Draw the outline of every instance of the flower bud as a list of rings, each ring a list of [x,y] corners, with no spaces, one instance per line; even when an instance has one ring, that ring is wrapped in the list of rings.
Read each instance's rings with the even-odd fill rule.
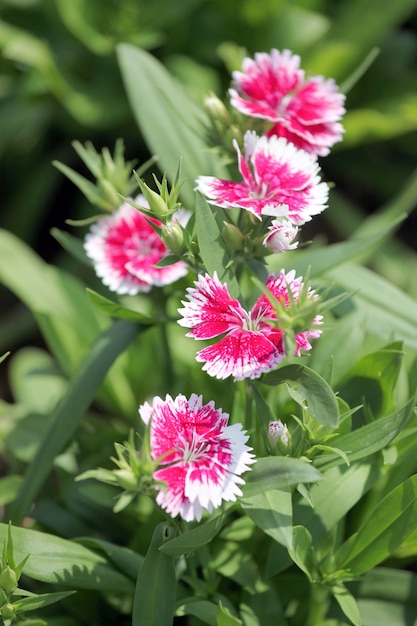
[[[1,617],[5,619],[9,619],[13,617],[15,613],[16,609],[15,609],[14,605],[9,602],[5,603],[0,609],[0,613]]]
[[[269,233],[265,238],[263,243],[268,248],[274,252],[278,253],[294,249],[298,246],[298,242],[292,243],[298,232],[298,228],[292,224],[287,220],[273,220],[269,229]]]
[[[162,199],[161,195],[150,188],[142,181],[140,183],[140,188],[148,203],[151,210],[155,216],[161,217],[165,217],[170,212],[166,202]]]
[[[279,420],[269,422],[269,434],[272,439],[281,441],[286,446],[288,446],[289,440],[289,432],[287,426]]]
[[[121,487],[125,490],[130,491],[134,491],[138,489],[138,483],[137,479],[135,475],[132,470],[126,469],[119,469],[113,470],[113,474],[114,474],[120,487]]]
[[[221,234],[224,242],[231,250],[238,251],[242,249],[243,245],[243,235],[241,231],[234,225],[230,223],[224,222],[224,227]]]
[[[178,257],[181,258],[187,249],[184,243],[184,233],[183,229],[177,221],[168,221],[162,228],[161,232],[161,236],[164,242],[170,251]]]
[[[7,592],[9,594],[13,592],[17,587],[17,577],[15,572],[8,565],[0,574],[0,588]]]
[[[227,109],[224,104],[214,93],[210,93],[204,100],[204,105],[213,120],[221,120],[226,127],[230,126],[230,117]]]

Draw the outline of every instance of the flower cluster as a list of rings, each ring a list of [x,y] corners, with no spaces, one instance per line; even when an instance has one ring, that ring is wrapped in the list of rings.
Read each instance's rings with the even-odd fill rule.
[[[175,181],[169,195],[166,177],[156,193],[138,179],[142,193],[133,204],[143,206],[143,212],[124,202],[114,214],[95,223],[85,241],[85,248],[104,284],[117,293],[133,295],[172,283],[195,269],[198,275],[178,310],[178,324],[188,329],[187,337],[212,342],[197,352],[196,358],[208,375],[219,379],[254,380],[278,366],[288,356],[298,356],[311,349],[310,339],[319,338],[321,317],[317,312],[318,295],[293,271],[270,273],[252,307],[248,311],[238,298],[232,297],[227,283],[221,281],[216,272],[207,273],[192,219],[186,229],[175,222],[179,182]],[[342,136],[341,118],[344,112],[344,99],[333,80],[318,76],[306,78],[300,67],[300,58],[289,51],[272,50],[244,60],[242,70],[233,72],[230,104],[242,114],[264,123],[263,135],[251,130],[232,133],[231,144],[235,151],[240,180],[199,175],[195,187],[210,203],[224,210],[224,244],[230,248],[230,258],[242,267],[251,254],[257,259],[297,248],[296,238],[300,228],[328,206],[328,186],[322,179],[318,162]],[[181,516],[185,521],[200,520],[204,511],[209,513],[224,501],[235,501],[241,494],[242,476],[255,461],[241,424],[228,425],[229,416],[211,402],[203,404],[202,397],[193,393],[189,399],[181,394],[176,397],[154,398],[140,407],[139,413],[148,430],[153,483],[157,492],[156,501],[171,516]],[[270,437],[288,445],[289,435],[286,425],[277,420],[269,425]],[[212,108],[210,114],[224,116],[224,105]],[[254,236],[250,246],[243,245]]]

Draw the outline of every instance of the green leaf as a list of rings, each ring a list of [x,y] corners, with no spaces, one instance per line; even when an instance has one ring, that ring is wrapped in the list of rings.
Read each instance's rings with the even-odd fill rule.
[[[315,543],[322,536],[333,528],[353,507],[373,485],[379,477],[381,472],[381,463],[373,462],[353,464],[349,467],[335,467],[326,471],[322,476],[322,480],[316,485],[311,486],[310,493],[313,509],[306,501],[301,501],[295,504],[293,512],[294,524],[301,524],[308,529]]]
[[[63,372],[70,375],[78,368],[87,348],[109,324],[109,320],[93,308],[86,297],[84,286],[74,277],[62,270],[46,263],[18,238],[6,231],[0,229],[0,281],[18,297],[33,312],[48,347],[57,360]],[[137,406],[135,397],[126,381],[126,358],[121,358],[112,366],[112,375],[106,378],[97,398],[112,409],[124,415],[131,413]]]
[[[17,494],[21,486],[23,478],[19,475],[10,475],[0,479],[0,506],[3,506],[15,500]]]
[[[295,251],[286,253],[284,261],[272,258],[270,264],[280,270],[282,265],[287,269],[295,269],[298,275],[305,275],[308,270],[312,278],[322,275],[348,262],[353,262],[359,259],[363,261],[371,257],[380,246],[408,215],[404,213],[391,219],[386,223],[378,224],[376,228],[358,235],[340,243],[332,244],[322,248]],[[356,291],[357,285],[350,291]]]
[[[206,174],[220,176],[222,172],[217,161],[202,139],[204,114],[188,96],[182,87],[152,55],[129,44],[119,44],[117,48],[118,58],[129,101],[139,127],[151,152],[159,156],[159,163],[162,170],[166,172],[170,180],[174,179],[181,157],[181,172],[185,179],[181,192],[185,204],[193,207],[195,180],[198,176]]]
[[[274,371],[270,372],[262,377],[261,382],[268,385],[273,386],[283,383],[288,383],[293,399],[308,411],[312,418],[321,424],[331,428],[337,428],[339,421],[339,411],[336,397],[328,383],[315,372],[306,366],[293,364],[281,367]]]
[[[89,267],[92,267],[92,263],[86,254],[84,249],[83,240],[57,228],[51,228],[51,234],[62,247],[65,250],[74,258]]]
[[[122,547],[105,540],[101,539],[86,537],[79,537],[75,540],[81,544],[96,551],[102,552],[111,563],[120,571],[125,575],[136,581],[139,570],[143,563],[144,558],[126,547]]]
[[[101,295],[87,287],[86,291],[88,298],[97,309],[110,317],[138,322],[145,325],[152,325],[162,321],[155,316],[150,317],[133,309],[128,308]]]
[[[16,402],[37,414],[48,417],[50,412],[54,410],[58,402],[65,392],[67,387],[67,379],[57,370],[56,363],[49,353],[42,349],[31,347],[25,347],[17,352],[12,358],[9,369],[10,388]]]
[[[339,385],[339,392],[342,398],[351,406],[365,404],[364,409],[365,416],[369,414],[369,409],[372,416],[377,417],[385,414],[395,407],[395,388],[404,354],[401,343],[397,342],[360,359],[346,375]]]
[[[112,568],[105,558],[70,540],[63,539],[56,536],[41,532],[24,528],[13,527],[13,550],[16,563],[29,555],[23,569],[25,575],[36,580],[49,583],[58,583],[75,588],[92,589],[112,593],[129,593],[133,591],[133,585],[131,580]],[[8,525],[0,523],[0,542],[5,541],[8,535]]]
[[[68,166],[58,161],[53,161],[53,165],[71,181],[85,196],[90,203],[105,209],[106,205],[103,201],[103,199],[96,185],[84,177]]]
[[[21,600],[18,600],[13,603],[17,613],[35,610],[39,609],[59,601],[77,592],[73,591],[67,591],[65,592],[59,592],[47,593],[29,597],[27,597]]]
[[[253,497],[259,494],[260,491],[268,491],[278,489],[295,484],[315,482],[322,479],[322,474],[310,464],[301,460],[289,457],[268,457],[258,459],[251,472],[247,473],[246,483],[242,488],[244,499]]]
[[[177,556],[194,551],[210,542],[220,531],[226,518],[226,514],[220,514],[203,524],[200,524],[194,528],[168,541],[161,545],[160,550],[165,554],[173,556]]]
[[[404,341],[405,345],[415,350],[417,349],[417,336],[415,322],[417,318],[417,301],[384,278],[367,268],[352,264],[346,264],[345,266],[329,271],[326,275],[329,280],[333,280],[335,284],[347,291],[356,293],[353,299],[355,306],[362,315],[364,328],[373,336],[379,336],[385,339]]]
[[[344,435],[338,436],[330,440],[333,447],[333,445],[347,454],[350,462],[365,458],[389,445],[401,431],[412,413],[415,402],[413,398],[401,409],[383,418],[378,419],[373,422]],[[344,461],[335,455],[324,455],[316,459],[315,464],[318,467],[339,464]]]
[[[289,550],[289,554],[298,567],[306,574],[310,581],[314,580],[316,573],[316,565],[314,561],[314,557],[312,539],[310,532],[303,526],[297,526],[299,525],[293,527],[293,545]]]
[[[217,605],[206,600],[200,600],[192,599],[192,600],[183,604],[177,609],[176,614],[177,616],[192,615],[210,626],[216,626],[216,617],[218,609]]]
[[[257,526],[276,541],[289,549],[292,545],[292,499],[290,487],[283,488],[264,491],[250,497],[246,497],[241,501],[241,505],[246,514],[254,521]]]
[[[163,553],[159,548],[175,535],[176,530],[166,523],[161,523],[156,528],[153,534],[151,542],[137,578],[133,607],[132,626],[172,626],[175,612],[176,578],[173,558]]]
[[[88,353],[83,362],[71,381],[67,391],[53,414],[52,423],[33,461],[28,467],[18,496],[10,507],[9,516],[14,523],[21,521],[26,514],[33,500],[37,495],[52,466],[54,459],[63,449],[70,440],[113,362],[137,335],[138,327],[130,322],[120,320],[100,335]]]
[[[370,569],[390,556],[414,531],[417,512],[417,475],[414,475],[390,492],[378,505],[373,508],[371,516],[365,521],[356,534],[343,544],[336,554],[335,559],[339,569],[349,569],[354,575],[358,575]]]
[[[332,593],[346,617],[351,621],[354,626],[362,626],[362,622],[357,602],[353,596],[346,588],[343,584],[340,584],[332,586]]]
[[[233,270],[229,265],[229,257],[227,251],[221,242],[221,233],[213,212],[219,209],[215,207],[212,209],[203,196],[198,192],[195,206],[196,222],[196,227],[200,253],[209,274],[212,275],[216,271],[220,281],[227,283],[228,289],[231,296],[235,298],[239,296],[239,287]]]
[[[220,601],[217,616],[217,626],[242,626],[243,622],[237,617],[233,615],[227,608],[223,606]]]

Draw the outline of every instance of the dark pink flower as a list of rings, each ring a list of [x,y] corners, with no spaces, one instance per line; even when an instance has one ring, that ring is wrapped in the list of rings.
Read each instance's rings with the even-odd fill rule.
[[[231,298],[226,285],[221,283],[215,272],[213,277],[200,275],[195,283],[195,287],[186,289],[188,301],[183,301],[184,308],[178,310],[182,317],[178,322],[181,326],[193,329],[186,335],[199,340],[205,340],[224,335],[218,342],[199,351],[196,358],[200,362],[204,363],[203,369],[211,376],[222,379],[232,375],[234,380],[255,379],[274,368],[285,358],[284,333],[279,327],[279,323],[273,306],[264,294],[259,297],[252,309],[248,312],[243,308],[238,300]],[[292,300],[297,301],[303,284],[301,278],[296,278],[294,270],[287,273],[281,271],[279,275],[270,275],[266,283],[266,287],[276,299],[288,307],[290,303],[290,291]],[[296,335],[296,356],[300,355],[300,350],[311,350],[309,339],[319,337],[321,330],[308,330]],[[320,323],[322,316],[317,316],[312,323]],[[314,293],[310,291],[309,296],[314,297]]]
[[[272,137],[258,137],[255,132],[247,131],[244,138],[244,157],[235,141],[234,145],[238,154],[238,161],[242,182],[220,179],[210,176],[200,176],[197,180],[197,189],[212,203],[224,208],[240,207],[249,211],[259,218],[264,215],[279,217],[285,217],[294,224],[301,225],[310,220],[312,216],[325,210],[328,197],[328,185],[320,180],[319,174],[320,170],[316,158],[302,150],[298,149],[284,138]]]
[[[152,227],[150,222],[161,226],[159,221],[146,216],[128,203],[123,203],[115,213],[94,223],[85,239],[84,247],[88,257],[92,260],[97,274],[108,288],[116,293],[134,295],[140,292],[149,292],[152,286],[162,287],[175,281],[187,274],[187,265],[181,261],[161,268],[155,267],[169,252],[162,240]],[[135,203],[147,207],[146,199],[141,196],[135,199]]]
[[[245,58],[242,65],[242,72],[236,71],[232,74],[234,88],[230,88],[231,104],[241,112],[252,117],[265,119],[275,123],[267,134],[285,137],[299,148],[319,156],[324,156],[328,154],[331,147],[342,138],[343,130],[340,120],[345,112],[344,104],[345,96],[339,92],[336,84],[333,79],[325,79],[321,76],[316,76],[305,79],[304,71],[299,69],[300,57],[287,50],[279,51],[273,48],[270,53],[256,53],[254,59]]]
[[[152,458],[158,462],[160,468],[154,474],[154,479],[163,483],[158,486],[157,503],[173,517],[180,515],[185,521],[200,520],[204,509],[210,513],[224,501],[235,501],[237,497],[243,495],[239,486],[245,483],[240,474],[250,469],[249,465],[255,462],[251,449],[246,444],[248,437],[240,424],[227,425],[229,416],[220,409],[216,409],[213,402],[203,405],[201,396],[192,394],[189,400],[181,394],[174,399],[167,394],[165,400],[158,397],[153,398],[152,404],[146,403],[140,407],[139,412],[144,422],[150,425],[150,444]]]

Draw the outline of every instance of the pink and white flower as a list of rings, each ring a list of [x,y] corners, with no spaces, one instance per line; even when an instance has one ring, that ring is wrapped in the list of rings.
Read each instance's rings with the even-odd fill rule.
[[[271,224],[268,229],[270,231],[263,242],[266,247],[277,253],[284,252],[298,248],[298,242],[293,243],[298,231],[297,227],[293,225],[287,220],[272,220]]]
[[[241,474],[250,469],[249,465],[255,462],[254,456],[249,452],[253,449],[246,445],[248,437],[240,424],[228,425],[229,416],[220,409],[216,409],[212,401],[203,405],[202,397],[192,393],[189,399],[180,394],[174,399],[168,394],[164,400],[159,397],[153,398],[152,404],[146,403],[139,408],[139,412],[144,422],[150,425],[150,444],[152,458],[158,462],[160,469],[155,470],[154,479],[162,482],[158,486],[157,503],[173,517],[180,515],[185,521],[200,520],[204,509],[210,513],[224,501],[234,501],[243,494],[239,486],[244,484]]]
[[[280,328],[275,310],[268,298],[263,294],[258,298],[251,310],[247,312],[237,299],[233,299],[228,292],[227,285],[220,282],[216,273],[212,276],[200,275],[194,286],[187,289],[187,301],[183,301],[184,308],[178,310],[182,317],[178,322],[181,326],[193,329],[185,335],[201,341],[224,335],[218,342],[199,351],[195,360],[204,363],[203,370],[212,376],[222,380],[232,375],[236,381],[247,378],[254,379],[276,367],[285,357],[284,333]],[[301,277],[296,279],[294,269],[286,274],[283,270],[277,275],[270,274],[265,286],[274,297],[288,308],[291,300],[296,301],[303,286]],[[296,335],[296,355],[299,356],[301,350],[311,350],[309,339],[319,337],[321,330],[307,330]],[[322,316],[316,316],[312,324],[319,324]],[[309,297],[316,297],[314,292],[309,292]]]
[[[188,273],[187,265],[182,261],[177,262],[165,267],[155,267],[169,252],[162,240],[150,224],[161,225],[159,221],[144,214],[125,201],[112,215],[103,218],[93,224],[85,239],[84,246],[87,255],[93,262],[96,273],[109,289],[119,294],[135,295],[140,292],[149,292],[153,286],[161,287],[174,282]],[[135,198],[135,203],[146,208],[148,204],[143,196]]]
[[[274,124],[267,134],[285,137],[298,147],[318,156],[326,156],[332,146],[342,138],[343,130],[340,120],[345,112],[344,104],[345,96],[339,92],[336,84],[333,79],[325,79],[321,76],[316,76],[305,79],[305,73],[300,68],[300,57],[287,50],[279,51],[273,48],[270,53],[256,53],[254,59],[245,58],[242,65],[242,72],[236,71],[232,74],[234,87],[229,90],[232,105],[245,115],[270,120]]]
[[[320,168],[315,157],[289,143],[285,138],[258,136],[252,131],[246,131],[244,138],[244,157],[241,153],[238,144],[234,140],[234,146],[237,152],[239,169],[243,182],[220,179],[210,176],[200,176],[197,180],[197,189],[212,203],[225,209],[239,207],[249,211],[260,219],[264,215],[276,217],[285,217],[293,223],[299,225],[311,220],[312,216],[320,213],[325,209],[328,198],[328,185],[320,180]]]

